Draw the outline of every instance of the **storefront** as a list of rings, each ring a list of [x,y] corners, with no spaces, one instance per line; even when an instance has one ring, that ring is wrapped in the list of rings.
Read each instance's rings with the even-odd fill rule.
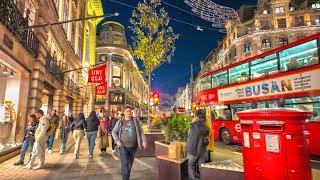
[[[23,137],[26,124],[28,105],[28,101],[30,81],[30,73],[14,60],[2,51],[0,49],[0,152],[9,149],[18,145],[22,142]]]

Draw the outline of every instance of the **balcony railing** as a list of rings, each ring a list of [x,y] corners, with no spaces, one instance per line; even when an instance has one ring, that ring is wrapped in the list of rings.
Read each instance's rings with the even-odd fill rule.
[[[12,0],[1,0],[0,3],[0,20],[3,24],[18,40],[32,56],[36,58],[38,57],[39,47],[39,41],[32,30],[28,27],[28,22],[27,18],[24,18],[22,14],[19,11]]]
[[[54,58],[48,53],[47,52],[46,61],[46,67],[51,74],[61,83],[63,82],[63,74],[62,70]]]
[[[68,90],[69,90],[79,95],[80,93],[80,87],[70,78],[68,78],[68,81],[67,86]]]

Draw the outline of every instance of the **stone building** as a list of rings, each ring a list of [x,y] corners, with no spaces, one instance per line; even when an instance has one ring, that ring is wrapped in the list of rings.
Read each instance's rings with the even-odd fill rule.
[[[19,145],[23,138],[28,114],[33,113],[38,109],[42,109],[46,114],[52,110],[56,109],[60,117],[64,114],[69,115],[74,115],[79,112],[83,112],[83,107],[85,103],[85,88],[86,84],[82,71],[84,57],[83,48],[88,43],[92,43],[95,47],[95,41],[85,41],[87,25],[80,21],[55,25],[38,26],[38,25],[64,21],[75,19],[90,15],[103,15],[101,3],[99,0],[48,0],[44,1],[32,0],[1,0],[0,3],[0,112],[0,151],[8,149]],[[91,28],[90,33],[95,33],[95,28]],[[96,25],[95,21],[91,26]]]
[[[202,62],[202,68],[201,73],[221,68],[229,64],[241,61],[264,52],[284,45],[320,31],[320,2],[315,0],[259,0],[256,6],[246,5],[241,7],[238,11],[240,22],[234,21],[228,21],[225,26],[226,30],[226,35],[223,40],[218,43],[218,47],[210,52],[206,60]]]
[[[107,21],[102,24],[102,29],[97,37],[96,58],[97,58],[96,63],[101,64],[106,63],[107,67],[106,76],[107,74],[107,96],[97,96],[95,100],[95,107],[98,111],[102,107],[106,107],[105,109],[109,112],[115,112],[123,110],[124,105],[129,104],[142,111],[146,109],[148,86],[142,73],[136,63],[133,57],[131,48],[128,44],[125,35],[125,29],[119,22]]]

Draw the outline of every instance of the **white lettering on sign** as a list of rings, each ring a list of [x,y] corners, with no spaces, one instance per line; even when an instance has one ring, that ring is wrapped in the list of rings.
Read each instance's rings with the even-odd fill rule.
[[[250,148],[250,143],[249,132],[243,132],[243,143],[244,147]]]
[[[268,152],[272,152],[279,153],[280,151],[279,143],[279,139],[278,135],[274,134],[266,134],[265,137],[266,147],[266,151]]]
[[[320,85],[318,77],[320,77],[320,69],[315,69],[317,70],[312,70],[307,72],[294,74],[276,78],[270,79],[265,80],[252,83],[242,84],[244,85],[230,87],[228,88],[218,89],[218,97],[219,101],[224,101],[244,99],[248,98],[259,97],[284,94],[297,92],[313,90],[320,90]]]
[[[256,132],[254,132],[253,135],[253,139],[260,139],[260,133]]]

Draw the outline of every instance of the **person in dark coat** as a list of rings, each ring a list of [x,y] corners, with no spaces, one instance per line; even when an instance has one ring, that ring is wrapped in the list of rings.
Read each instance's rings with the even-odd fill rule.
[[[195,116],[191,124],[189,129],[187,141],[188,161],[188,169],[189,179],[194,180],[196,179],[196,164],[198,163],[199,166],[206,161],[207,158],[206,147],[209,143],[209,141],[207,137],[209,134],[209,129],[205,123],[205,111],[201,109],[200,109],[195,112]]]
[[[33,145],[35,141],[35,132],[38,126],[38,122],[36,117],[35,114],[32,114],[28,116],[28,125],[25,134],[24,139],[22,145],[20,156],[20,157],[19,161],[15,162],[14,165],[22,165],[24,164],[25,154],[29,147],[30,151],[30,156],[31,158],[31,154],[33,147]]]
[[[112,131],[116,124],[118,120],[117,115],[118,114],[114,112],[112,115],[112,116],[109,121],[109,129],[110,135]],[[112,145],[111,143],[112,147],[112,153],[115,153],[115,141],[113,137],[111,135]]]
[[[86,120],[87,128],[86,130],[88,143],[89,149],[89,154],[88,154],[91,159],[93,156],[93,152],[95,144],[95,141],[97,136],[98,128],[100,124],[100,121],[95,111],[92,111],[89,115],[87,119]]]
[[[84,133],[86,129],[86,124],[85,117],[83,113],[79,113],[77,117],[72,123],[71,125],[71,129],[75,143],[74,154],[74,156],[77,160],[79,156],[79,151],[80,145],[85,133]]]

